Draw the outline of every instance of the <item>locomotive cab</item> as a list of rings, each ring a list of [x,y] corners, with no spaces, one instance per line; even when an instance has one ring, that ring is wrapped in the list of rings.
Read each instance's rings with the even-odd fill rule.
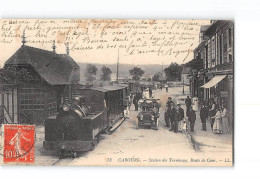
[[[104,107],[105,110],[101,111],[93,111],[94,107],[93,105],[85,103],[85,98],[78,96],[74,98],[72,103],[65,102],[61,107],[59,112],[57,115],[47,118],[44,123],[45,125],[45,140],[43,143],[43,147],[47,150],[52,150],[69,151],[73,153],[80,151],[88,151],[94,149],[97,142],[97,135],[108,126],[106,123],[107,109]]]

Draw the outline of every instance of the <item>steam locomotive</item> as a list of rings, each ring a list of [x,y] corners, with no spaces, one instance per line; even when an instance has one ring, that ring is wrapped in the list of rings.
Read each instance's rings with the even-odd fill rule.
[[[121,85],[106,86],[106,87],[89,88],[83,85],[79,85],[72,88],[72,92],[73,100],[70,102],[64,102],[58,114],[52,116],[46,119],[44,123],[45,127],[45,140],[43,144],[44,149],[49,150],[56,150],[60,152],[60,157],[71,155],[76,158],[78,152],[93,150],[98,143],[99,135],[102,132],[109,133],[110,129],[116,126],[117,123],[124,119],[124,108],[126,101],[126,96],[128,92],[128,85],[121,84]]]

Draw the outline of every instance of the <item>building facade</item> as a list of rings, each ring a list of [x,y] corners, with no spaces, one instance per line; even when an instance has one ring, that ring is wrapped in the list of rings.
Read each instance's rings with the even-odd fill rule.
[[[58,54],[54,51],[49,51],[36,48],[25,45],[22,45],[6,62],[4,68],[15,67],[16,70],[26,69],[29,74],[29,78],[24,82],[18,85],[15,90],[16,98],[14,101],[16,101],[15,109],[17,109],[17,118],[14,123],[24,123],[41,124],[48,117],[56,113],[63,100],[67,98],[71,98],[70,93],[71,85],[78,83],[80,73],[80,69],[76,62],[67,54]],[[2,106],[9,108],[10,106],[6,101],[4,93],[2,93],[1,98],[3,102]],[[9,121],[3,119],[4,123]]]
[[[201,42],[198,47],[194,51],[194,59],[203,59],[203,68],[199,69],[197,73],[191,75],[192,79],[197,79],[191,82],[195,87],[198,95],[200,100],[210,99],[214,99],[219,106],[226,105],[229,113],[230,127],[234,126],[233,125],[233,114],[234,84],[233,80],[234,62],[234,25],[233,21],[219,20],[213,22],[211,25],[204,29],[203,35],[201,37]]]

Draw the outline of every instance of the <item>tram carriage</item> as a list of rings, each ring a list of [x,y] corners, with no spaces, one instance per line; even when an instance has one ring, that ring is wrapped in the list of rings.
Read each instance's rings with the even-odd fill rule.
[[[81,85],[77,85],[72,87],[72,94],[74,101],[70,102],[65,102],[62,106],[59,113],[46,119],[44,123],[45,127],[45,140],[43,144],[44,149],[49,150],[56,150],[60,151],[60,156],[70,155],[77,156],[77,152],[93,150],[97,144],[99,135],[102,132],[109,133],[110,129],[115,127],[124,117],[124,101],[126,100],[127,86],[122,86],[118,85],[93,88],[87,88],[87,86]]]

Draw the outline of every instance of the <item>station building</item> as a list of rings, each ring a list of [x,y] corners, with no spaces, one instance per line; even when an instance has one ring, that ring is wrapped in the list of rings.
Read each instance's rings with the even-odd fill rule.
[[[67,50],[67,54],[57,54],[55,51],[55,43],[53,46],[53,51],[49,51],[25,45],[24,43],[6,62],[4,68],[13,67],[17,70],[25,69],[29,74],[29,78],[22,84],[18,85],[16,89],[11,89],[7,92],[2,92],[0,96],[1,115],[2,123],[28,123],[37,124],[42,123],[48,117],[57,112],[62,102],[66,98],[71,98],[70,93],[71,85],[78,83],[80,79],[80,68],[76,62],[70,57],[68,47]]]

